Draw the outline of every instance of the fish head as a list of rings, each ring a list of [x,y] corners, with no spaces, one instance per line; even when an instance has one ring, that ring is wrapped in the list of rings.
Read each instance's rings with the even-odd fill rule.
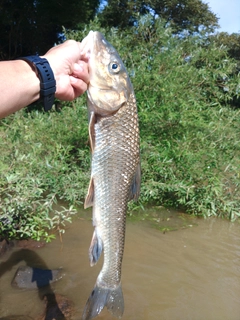
[[[82,56],[88,59],[89,72],[90,80],[87,93],[88,95],[88,104],[89,110],[99,115],[104,116],[110,115],[116,112],[124,103],[128,101],[130,95],[133,89],[129,77],[122,61],[117,51],[104,37],[100,32],[95,31],[90,31],[88,35],[82,40]]]

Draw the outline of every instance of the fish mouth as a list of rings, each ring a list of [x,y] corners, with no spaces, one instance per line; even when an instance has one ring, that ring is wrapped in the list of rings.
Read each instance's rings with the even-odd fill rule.
[[[103,49],[107,51],[110,54],[115,51],[111,44],[107,42],[102,33],[98,31],[93,31],[91,30],[86,37],[82,40],[81,45],[81,58],[89,60],[91,56],[95,53],[96,54],[100,53]]]
[[[86,59],[89,60],[91,55],[92,49],[93,49],[92,47],[93,41],[91,41],[91,38],[93,38],[93,31],[90,31],[88,35],[82,40],[81,45],[81,57],[82,59]]]
[[[104,37],[100,32],[91,30],[86,37],[82,40],[81,45],[81,57],[89,59],[94,50],[98,49],[99,52],[100,48],[94,48],[94,46],[98,45],[98,44],[103,42],[104,44]]]

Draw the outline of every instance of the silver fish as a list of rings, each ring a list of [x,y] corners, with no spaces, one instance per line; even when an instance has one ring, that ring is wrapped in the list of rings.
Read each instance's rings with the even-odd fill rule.
[[[87,320],[96,317],[105,306],[115,316],[120,319],[123,314],[124,304],[121,283],[121,270],[124,248],[127,204],[130,199],[137,199],[139,195],[140,185],[139,128],[136,101],[132,85],[122,61],[117,52],[101,33],[91,31],[82,43],[82,54],[89,57],[89,67],[90,81],[88,89],[89,133],[92,153],[91,178],[87,195],[85,201],[85,208],[93,206],[93,221],[94,231],[89,251],[90,266],[94,266],[104,250],[104,261],[102,269],[99,274],[94,288],[85,306],[82,319]]]

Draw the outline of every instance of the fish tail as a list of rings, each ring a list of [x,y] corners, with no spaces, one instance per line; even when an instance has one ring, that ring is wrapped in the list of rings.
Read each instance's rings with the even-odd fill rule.
[[[89,320],[97,316],[102,310],[105,306],[106,306],[109,311],[116,317],[120,319],[122,317],[124,309],[124,301],[122,292],[121,283],[117,288],[111,289],[113,288],[107,288],[101,287],[97,284],[96,284],[87,302],[83,313],[82,320]]]

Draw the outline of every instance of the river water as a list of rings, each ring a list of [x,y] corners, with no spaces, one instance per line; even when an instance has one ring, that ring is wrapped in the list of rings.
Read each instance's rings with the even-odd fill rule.
[[[158,213],[156,208],[154,218],[150,221],[127,221],[126,240],[122,273],[122,284],[125,303],[125,310],[122,320],[240,320],[240,223],[214,218],[206,220],[187,216],[178,212],[170,211]],[[74,315],[71,320],[80,320],[83,309],[101,268],[102,258],[95,267],[89,267],[88,256],[88,248],[91,240],[93,229],[90,218],[86,218],[86,214],[79,213],[72,223],[67,226],[66,231],[61,242],[59,238],[42,248],[37,250],[32,253],[22,249],[16,248],[4,255],[0,261],[0,316],[21,315],[35,317],[43,312],[43,303],[39,296],[38,290],[19,290],[11,287],[11,282],[18,267],[27,264],[33,266],[54,269],[62,267],[65,275],[60,281],[51,285],[51,290],[55,293],[68,297],[74,304]],[[96,319],[108,320],[114,319],[105,309]],[[1,264],[11,261],[7,270],[1,273]]]

